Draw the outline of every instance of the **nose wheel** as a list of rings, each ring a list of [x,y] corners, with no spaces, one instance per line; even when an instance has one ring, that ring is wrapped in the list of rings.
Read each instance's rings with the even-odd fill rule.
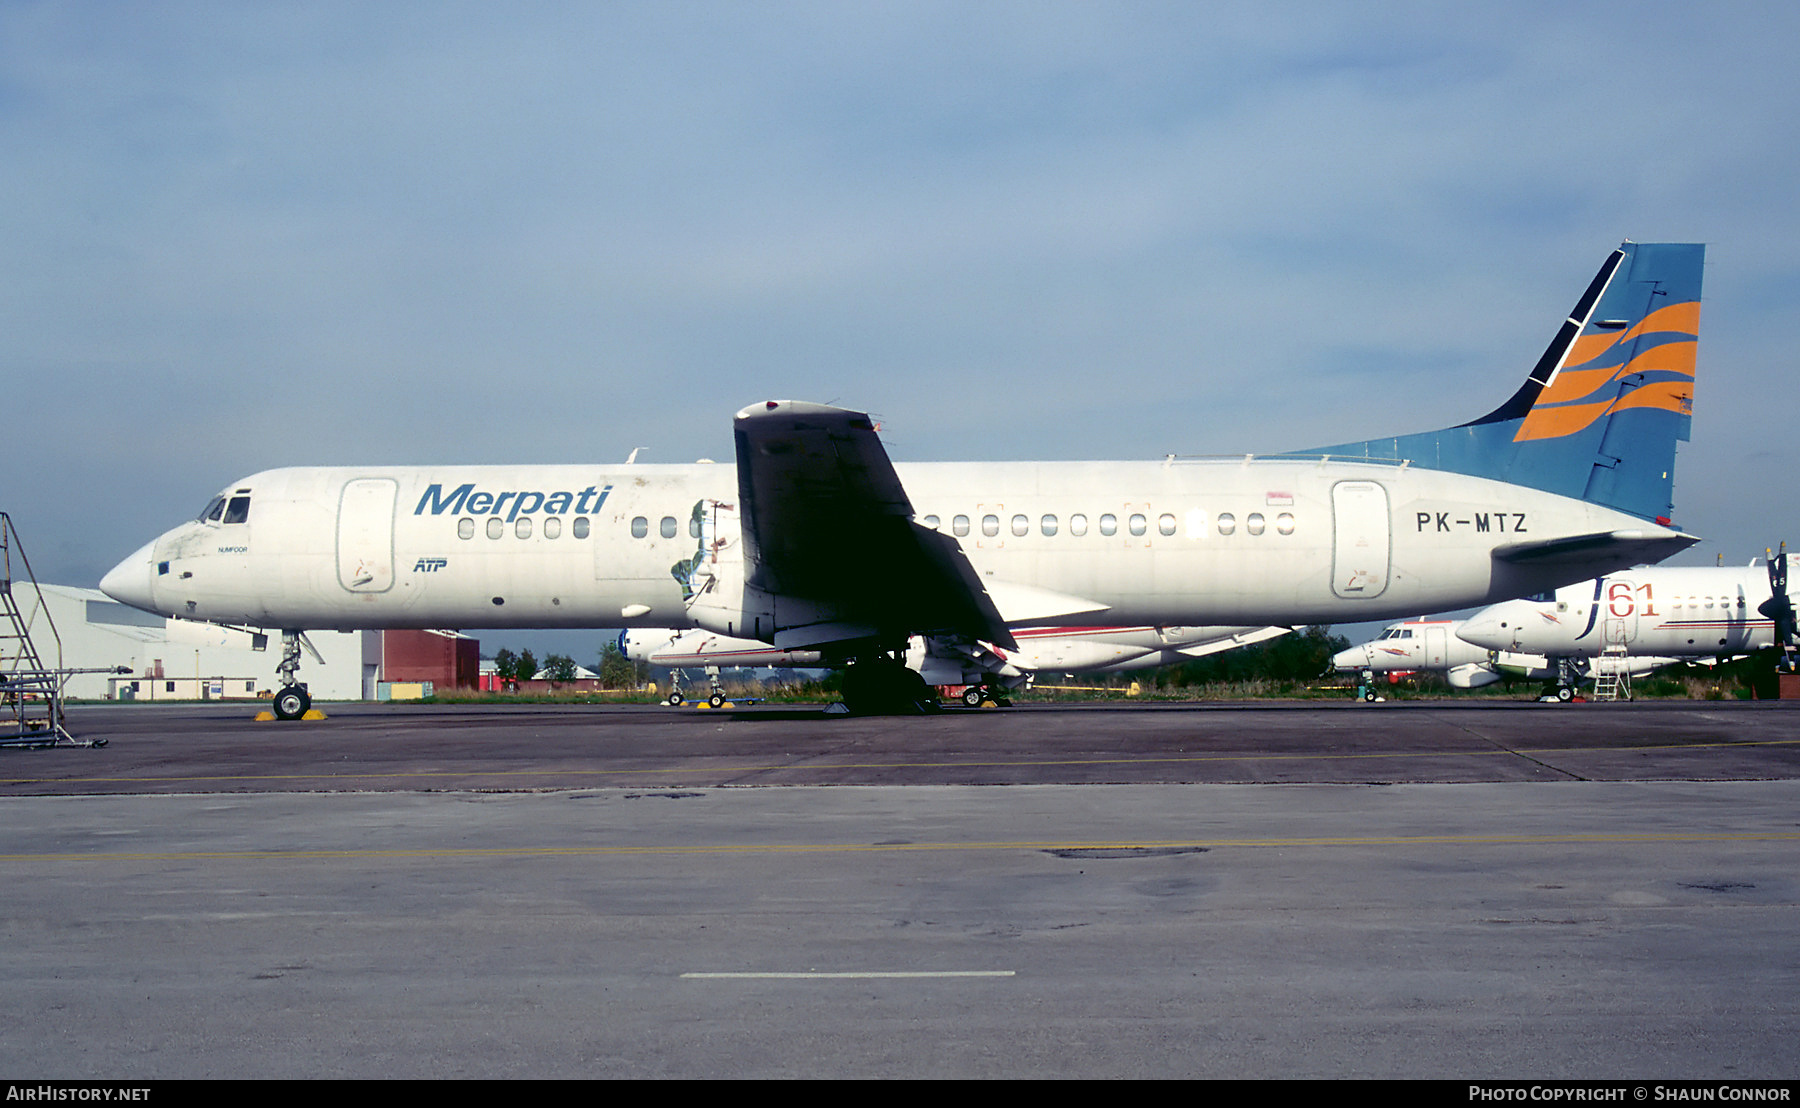
[[[288,686],[281,689],[274,698],[273,706],[276,717],[282,720],[297,720],[302,718],[311,706],[310,696],[303,686]]]

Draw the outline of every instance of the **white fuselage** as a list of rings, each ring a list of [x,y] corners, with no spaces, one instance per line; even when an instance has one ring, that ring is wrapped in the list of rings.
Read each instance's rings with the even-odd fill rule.
[[[1772,596],[1767,566],[1745,567],[1640,567],[1557,589],[1552,600],[1512,600],[1488,607],[1463,623],[1458,633],[1464,640],[1487,649],[1521,651],[1555,657],[1597,657],[1611,647],[1629,654],[1687,658],[1743,653],[1774,645],[1773,623],[1757,609]]]
[[[1393,673],[1427,671],[1447,671],[1461,666],[1484,665],[1491,661],[1492,651],[1458,638],[1459,620],[1411,620],[1390,625],[1377,639],[1351,647],[1333,656],[1333,668],[1346,671],[1365,670],[1376,673]]]
[[[938,463],[895,466],[919,521],[955,536],[1007,621],[1017,626],[1290,625],[1368,620],[1473,605],[1544,590],[1612,566],[1516,565],[1491,557],[1499,546],[1619,530],[1672,534],[1632,516],[1586,502],[1476,477],[1399,465],[1311,460],[1242,459],[1135,463]],[[101,586],[118,600],[177,617],[282,629],[689,626],[681,577],[699,552],[701,504],[736,500],[738,474],[730,464],[561,466],[292,468],[256,473],[222,491],[225,507],[167,532],[112,570]],[[1059,612],[1041,602],[1046,594],[1081,599],[1087,612]],[[1037,590],[1033,605],[1009,612],[1008,585]]]

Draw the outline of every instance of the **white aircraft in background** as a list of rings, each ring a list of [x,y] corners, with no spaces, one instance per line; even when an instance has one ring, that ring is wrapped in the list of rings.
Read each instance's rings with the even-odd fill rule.
[[[934,639],[912,636],[904,660],[930,686],[964,686],[962,700],[973,707],[988,700],[1003,701],[1005,693],[1025,686],[1037,673],[1118,672],[1174,664],[1288,634],[1291,627],[1070,627],[1015,629],[1016,650],[985,643],[977,664],[971,667],[971,652],[963,648],[939,654]],[[830,664],[824,651],[782,649],[760,641],[720,635],[713,631],[665,628],[625,630],[619,637],[619,648],[626,658],[672,669],[701,668],[714,675],[720,667],[817,668]],[[714,706],[723,698],[714,690]]]
[[[1669,523],[1676,446],[1690,427],[1704,247],[1627,243],[1609,256],[1517,393],[1489,414],[1455,427],[1260,458],[892,465],[867,414],[777,399],[741,410],[735,419],[736,465],[356,466],[274,469],[231,482],[201,513],[127,556],[100,584],[113,599],[164,615],[282,632],[276,715],[296,719],[310,702],[297,671],[306,628],[695,627],[847,662],[844,698],[854,711],[907,711],[930,699],[922,677],[902,661],[912,636],[928,637],[937,656],[960,654],[985,684],[987,647],[1018,648],[1018,631],[1036,627],[1288,626],[1369,621],[1524,596],[1667,556],[1697,541]]]
[[[1558,670],[1544,655],[1494,650],[1479,646],[1458,637],[1466,621],[1420,619],[1391,624],[1374,640],[1339,652],[1331,659],[1335,670],[1365,674],[1363,697],[1372,700],[1377,697],[1372,675],[1424,672],[1441,672],[1451,687],[1468,689],[1485,687],[1510,677],[1547,680],[1558,675]],[[1683,660],[1675,657],[1632,657],[1622,671],[1635,677]]]
[[[1647,656],[1684,660],[1722,659],[1773,647],[1793,650],[1795,601],[1787,579],[1786,548],[1760,568],[1754,561],[1747,567],[1640,567],[1557,589],[1551,595],[1494,604],[1463,622],[1457,634],[1467,642],[1484,649],[1544,655],[1554,671],[1555,695],[1565,700],[1578,673],[1605,656],[1632,658]]]

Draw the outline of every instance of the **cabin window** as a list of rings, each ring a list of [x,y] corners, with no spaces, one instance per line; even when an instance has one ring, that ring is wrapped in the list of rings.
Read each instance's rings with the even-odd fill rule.
[[[575,539],[585,539],[589,536],[590,526],[588,518],[584,516],[575,518],[572,525],[572,534]]]
[[[970,521],[968,516],[959,514],[953,517],[952,526],[953,534],[958,537],[963,537],[968,535],[970,530]]]
[[[1052,514],[1047,514],[1041,517],[1040,525],[1042,534],[1046,536],[1053,536],[1057,534],[1058,530],[1058,521],[1056,516]]]
[[[1230,535],[1234,533],[1236,528],[1236,521],[1233,513],[1221,513],[1218,517],[1217,525],[1220,535]]]
[[[646,537],[648,533],[648,522],[646,517],[639,516],[632,519],[630,526],[630,530],[632,537],[641,539]]]
[[[1260,535],[1264,533],[1265,525],[1264,516],[1260,513],[1252,513],[1246,517],[1245,525],[1247,532],[1252,535]]]
[[[242,524],[247,522],[250,500],[250,496],[234,496],[226,507],[223,520],[224,524]]]
[[[1099,520],[1099,531],[1104,536],[1111,536],[1117,533],[1117,520],[1115,515],[1108,513],[1102,515]]]
[[[533,531],[531,517],[527,516],[522,516],[515,522],[515,534],[518,539],[527,539],[531,537]]]
[[[982,530],[984,535],[991,537],[999,534],[999,521],[997,515],[993,514],[987,514],[983,516],[982,525]]]
[[[1069,522],[1069,533],[1074,536],[1082,536],[1086,534],[1088,527],[1088,521],[1086,515],[1077,513],[1071,516]]]
[[[1134,536],[1143,536],[1147,530],[1147,519],[1142,513],[1134,513],[1129,517],[1128,526],[1130,534]]]
[[[926,515],[922,521],[924,525],[935,531],[940,529],[940,520],[938,516],[934,515]]]
[[[504,530],[504,521],[497,516],[488,518],[486,526],[487,536],[491,539],[499,539],[503,536]]]
[[[1012,533],[1016,536],[1023,536],[1029,533],[1029,521],[1027,516],[1023,514],[1017,514],[1012,517],[1011,526]]]
[[[1293,515],[1289,513],[1281,513],[1276,518],[1276,529],[1280,535],[1291,535],[1295,527],[1295,521]]]
[[[674,538],[677,533],[678,523],[675,517],[663,517],[660,524],[660,533],[663,538]]]
[[[556,516],[548,516],[545,520],[543,526],[543,534],[546,539],[555,539],[560,536],[561,528],[561,519]]]
[[[459,538],[466,540],[474,538],[475,530],[474,519],[465,517],[458,520],[457,531]]]
[[[1158,527],[1161,534],[1165,536],[1173,536],[1176,532],[1177,527],[1176,516],[1166,513],[1159,516]]]

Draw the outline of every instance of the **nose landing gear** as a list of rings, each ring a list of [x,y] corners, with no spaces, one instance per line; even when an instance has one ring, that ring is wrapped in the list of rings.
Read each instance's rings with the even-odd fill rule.
[[[303,718],[311,706],[311,699],[306,685],[298,680],[301,648],[303,644],[316,661],[323,665],[323,658],[300,630],[282,630],[282,656],[277,668],[280,685],[273,702],[274,713],[279,720],[297,720]]]

